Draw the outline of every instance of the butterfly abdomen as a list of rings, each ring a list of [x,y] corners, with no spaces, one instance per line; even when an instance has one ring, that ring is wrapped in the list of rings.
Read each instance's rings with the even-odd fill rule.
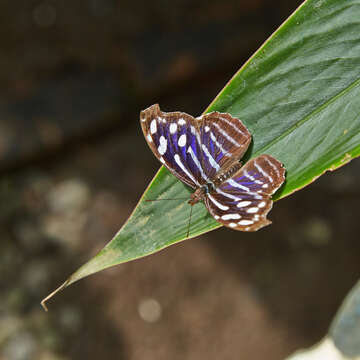
[[[241,168],[242,164],[243,163],[239,162],[233,165],[228,169],[217,174],[213,182],[215,187],[217,187],[223,182],[232,177],[232,175],[238,171]]]

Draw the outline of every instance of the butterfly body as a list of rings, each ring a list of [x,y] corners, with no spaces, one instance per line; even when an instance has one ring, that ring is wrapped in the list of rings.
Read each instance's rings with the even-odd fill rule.
[[[213,181],[201,186],[201,187],[197,188],[195,192],[191,194],[190,199],[188,202],[190,205],[194,205],[198,202],[200,201],[204,201],[206,198],[207,194],[211,194],[219,185],[232,176],[234,172],[241,168],[242,164],[239,162],[234,165],[229,169],[225,172],[221,172]]]
[[[195,192],[191,194],[188,203],[193,206],[194,205],[199,202],[204,200],[207,194],[210,192],[209,187],[211,185],[206,184],[195,190]]]
[[[247,149],[251,141],[251,135],[241,121],[227,113],[214,112],[195,118],[188,114],[181,112],[175,112],[165,113],[160,110],[159,105],[155,104],[140,113],[140,121],[145,138],[157,158],[178,178],[187,185],[195,189],[188,202],[191,206],[202,200],[212,216],[224,225],[237,230],[248,231],[254,231],[270,223],[265,217],[272,207],[271,195],[281,186],[285,179],[285,170],[280,162],[269,155],[261,155],[249,161],[243,167],[239,161]]]

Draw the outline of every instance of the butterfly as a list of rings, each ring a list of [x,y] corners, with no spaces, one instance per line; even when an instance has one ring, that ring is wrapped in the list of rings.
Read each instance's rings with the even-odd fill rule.
[[[154,154],[167,169],[184,183],[196,190],[191,194],[188,204],[193,205],[202,201],[215,220],[232,229],[243,231],[255,231],[271,223],[266,217],[272,206],[271,196],[283,183],[285,179],[285,169],[282,164],[272,156],[264,154],[250,160],[243,167],[240,160],[246,151],[251,141],[251,134],[240,120],[227,113],[211,112],[196,118],[183,112],[162,112],[157,103],[140,112],[140,123],[147,142]]]

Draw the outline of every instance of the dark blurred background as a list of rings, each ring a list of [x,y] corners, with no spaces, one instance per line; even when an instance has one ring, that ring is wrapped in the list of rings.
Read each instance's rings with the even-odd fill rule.
[[[242,234],[226,229],[211,232],[197,239],[184,242],[149,257],[113,268],[86,279],[68,288],[49,303],[50,313],[43,312],[38,302],[106,244],[128,217],[159,165],[144,140],[138,121],[139,111],[157,101],[165,111],[179,110],[199,115],[244,62],[261,44],[301,3],[297,0],[234,0],[195,1],[191,0],[153,1],[90,0],[64,1],[5,0],[0,2],[0,28],[1,40],[0,73],[0,360],[135,359],[197,359],[280,359],[299,348],[311,345],[324,335],[342,299],[359,277],[359,162],[355,161],[334,173],[328,173],[309,187],[277,203],[271,214],[274,224],[254,234]]]

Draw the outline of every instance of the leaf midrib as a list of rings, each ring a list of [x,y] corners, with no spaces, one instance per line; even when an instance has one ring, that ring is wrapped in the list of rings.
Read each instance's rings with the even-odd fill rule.
[[[274,139],[264,146],[256,151],[251,156],[254,157],[263,153],[268,149],[281,140],[286,137],[293,132],[303,124],[312,119],[312,117],[319,113],[331,104],[351,90],[359,84],[360,84],[360,78],[359,78],[349,85],[344,89],[337,94],[328,99],[328,100],[304,117],[295,123],[288,129],[279,136]]]

